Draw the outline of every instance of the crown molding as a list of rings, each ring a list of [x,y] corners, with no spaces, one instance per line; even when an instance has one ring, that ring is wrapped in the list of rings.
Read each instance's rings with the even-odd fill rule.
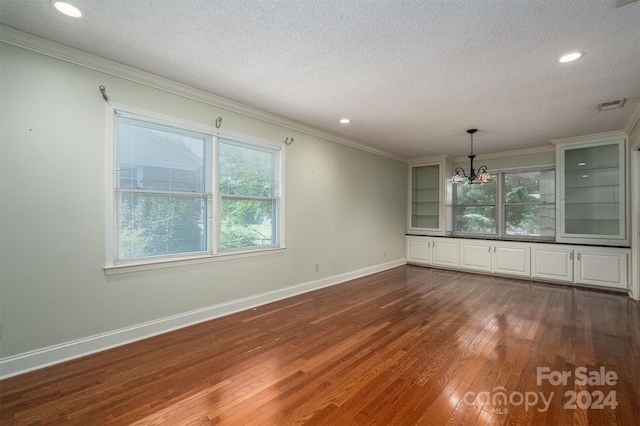
[[[0,42],[12,45],[87,68],[121,78],[216,107],[240,114],[289,129],[324,139],[364,151],[406,163],[408,159],[398,155],[371,147],[360,142],[328,132],[288,119],[200,90],[109,60],[20,31],[0,24]]]
[[[492,153],[482,154],[476,155],[475,159],[480,160],[498,158],[511,157],[521,155],[527,155],[550,152],[555,152],[555,146],[540,146],[542,147],[537,147],[515,150]],[[453,158],[454,163],[460,162],[468,160],[468,156],[459,156]]]
[[[587,143],[588,142],[601,141],[609,139],[615,139],[626,138],[628,134],[621,130],[618,131],[604,132],[603,133],[587,135],[567,138],[551,140],[551,143],[555,145],[560,144],[568,143],[583,142]]]
[[[444,161],[452,161],[453,159],[452,157],[446,154],[437,155],[429,156],[422,157],[412,158],[408,160],[408,164],[413,165],[425,163],[430,163]]]

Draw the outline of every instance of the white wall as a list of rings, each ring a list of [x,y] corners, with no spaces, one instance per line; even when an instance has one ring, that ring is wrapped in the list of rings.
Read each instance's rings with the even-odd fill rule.
[[[0,43],[1,136],[0,275],[0,319],[3,329],[0,351],[2,359],[156,320],[276,290],[404,261],[404,235],[406,228],[406,164],[401,162],[226,110],[11,45]],[[105,187],[106,105],[97,88],[104,84],[112,101],[211,125],[219,115],[223,117],[222,128],[278,142],[293,136],[296,142],[286,148],[286,252],[279,254],[110,276],[104,275],[105,241]],[[315,263],[320,263],[320,272],[315,272]]]

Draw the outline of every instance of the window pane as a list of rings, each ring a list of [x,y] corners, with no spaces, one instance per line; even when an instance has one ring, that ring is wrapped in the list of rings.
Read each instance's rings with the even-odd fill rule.
[[[200,196],[187,196],[155,195],[136,192],[124,191],[120,195],[120,216],[119,259],[128,259],[182,253],[202,252],[207,250],[206,233],[206,197]]]
[[[272,199],[264,200],[229,198],[223,196],[221,208],[221,249],[227,249],[276,244],[276,224],[275,218],[276,201]]]
[[[492,179],[491,183],[477,184],[458,184],[454,185],[456,192],[456,205],[462,205],[487,204],[496,204],[497,194],[497,175],[491,175]]]
[[[517,236],[517,235],[530,236],[553,237],[555,234],[555,205],[509,205],[505,206],[506,220],[506,235]]]
[[[554,237],[555,233],[555,170],[550,169],[538,171],[516,172],[504,174],[505,221],[504,228],[505,235],[512,236]]]
[[[149,123],[128,118],[117,117],[116,141],[116,169],[118,173],[116,184],[118,188],[190,192],[206,192],[206,173],[205,160],[208,136],[199,133],[180,130],[172,127]]]
[[[456,232],[475,234],[497,234],[496,206],[459,206],[455,208],[455,218]],[[469,185],[472,186],[483,186],[481,185]]]
[[[455,217],[454,231],[467,234],[478,234],[497,235],[497,211],[496,207],[497,199],[497,175],[491,174],[492,180],[490,183],[478,184],[458,184],[454,185],[456,206],[454,211]]]
[[[275,155],[274,151],[262,149],[251,146],[220,142],[219,178],[220,192],[226,194],[272,197],[276,189],[274,183],[274,165]]]
[[[522,204],[555,203],[555,170],[546,170],[542,171],[535,171],[519,173],[504,173],[505,197],[505,203],[510,204]]]

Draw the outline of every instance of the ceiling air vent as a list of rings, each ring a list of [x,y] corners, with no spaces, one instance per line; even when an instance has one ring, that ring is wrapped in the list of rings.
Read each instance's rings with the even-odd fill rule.
[[[637,1],[638,0],[616,0],[616,7],[621,7],[630,3]]]
[[[625,99],[620,99],[618,100],[617,100],[605,102],[598,104],[598,109],[599,111],[603,111],[615,109],[620,108],[623,106]]]

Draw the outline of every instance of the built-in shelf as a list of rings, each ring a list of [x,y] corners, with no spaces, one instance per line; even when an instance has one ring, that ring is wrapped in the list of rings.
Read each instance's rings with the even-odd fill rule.
[[[594,139],[587,141],[581,138],[571,140],[555,141],[557,148],[556,171],[558,190],[556,203],[558,211],[556,226],[556,242],[625,246],[629,244],[626,222],[626,183],[625,178],[626,138],[621,135],[619,139],[608,135],[601,140]]]
[[[409,165],[409,204],[408,231],[415,233],[427,235],[445,235],[448,220],[446,220],[447,210],[445,206],[446,188],[445,175],[450,172],[450,160],[444,156],[436,158],[431,158],[419,163]]]

